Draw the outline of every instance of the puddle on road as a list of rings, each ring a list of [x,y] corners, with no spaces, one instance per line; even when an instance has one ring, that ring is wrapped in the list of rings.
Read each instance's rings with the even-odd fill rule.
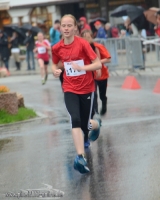
[[[11,139],[0,139],[0,152],[2,150],[5,145],[6,144],[12,141]]]

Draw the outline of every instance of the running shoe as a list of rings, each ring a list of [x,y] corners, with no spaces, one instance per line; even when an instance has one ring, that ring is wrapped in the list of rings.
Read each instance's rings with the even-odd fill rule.
[[[90,141],[88,140],[84,142],[84,146],[85,148],[89,148],[90,144]]]
[[[42,85],[46,84],[45,83],[45,79],[42,79]]]
[[[90,172],[89,168],[87,166],[87,162],[83,155],[77,155],[74,161],[74,169],[78,171],[82,174],[84,174]]]
[[[48,77],[48,73],[46,73],[45,78],[45,83],[47,81]]]
[[[90,131],[89,134],[89,139],[90,141],[94,141],[98,139],[100,132],[101,121],[100,116],[96,114],[94,118],[94,121],[95,119],[98,123],[98,128]]]

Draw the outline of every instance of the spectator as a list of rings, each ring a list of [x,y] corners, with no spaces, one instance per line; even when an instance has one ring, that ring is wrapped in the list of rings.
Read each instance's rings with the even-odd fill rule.
[[[156,14],[156,18],[157,24],[154,28],[156,34],[160,37],[160,12],[159,10]]]
[[[98,31],[96,37],[97,38],[101,38],[105,39],[106,37],[106,32],[102,25],[100,21],[96,21],[94,24],[95,27]]]
[[[11,52],[13,56],[15,63],[17,69],[15,70],[20,70],[20,51],[19,47],[18,34],[15,32],[13,32],[13,34],[10,40],[11,46]]]
[[[120,32],[120,34],[119,38],[124,38],[128,35],[126,35],[126,30],[123,30],[123,28]]]
[[[81,17],[79,20],[80,26],[80,32],[81,34],[83,30],[91,30],[91,26],[90,28],[89,24],[87,24],[87,21],[85,17]]]
[[[6,34],[1,30],[0,31],[0,63],[3,62],[7,70],[9,71],[9,66],[8,62],[9,64],[10,51],[8,47],[8,39]],[[1,64],[0,66],[1,68]]]
[[[35,66],[34,53],[33,51],[34,47],[34,45],[35,41],[34,43],[34,37],[31,31],[28,31],[26,39],[24,41],[25,46],[26,44],[27,49],[26,53],[27,65],[27,70],[35,70]],[[32,60],[32,67],[31,69],[30,60]]]
[[[60,21],[59,20],[55,20],[53,27],[51,27],[49,33],[50,37],[51,45],[52,46],[59,42],[60,40],[60,34],[61,36],[60,31]]]
[[[110,23],[106,23],[105,25],[105,29],[107,33],[107,38],[118,38],[119,36],[119,32],[118,28],[114,26],[112,28]]]

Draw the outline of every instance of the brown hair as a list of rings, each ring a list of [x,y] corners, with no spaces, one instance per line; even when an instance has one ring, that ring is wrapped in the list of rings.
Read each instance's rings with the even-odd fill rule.
[[[82,37],[84,37],[86,33],[89,33],[93,39],[93,34],[91,30],[86,29],[82,31],[81,36]]]
[[[60,23],[61,24],[63,18],[65,17],[69,17],[73,19],[75,27],[76,25],[77,27],[77,22],[76,18],[72,15],[71,14],[67,14],[65,15],[61,18]]]

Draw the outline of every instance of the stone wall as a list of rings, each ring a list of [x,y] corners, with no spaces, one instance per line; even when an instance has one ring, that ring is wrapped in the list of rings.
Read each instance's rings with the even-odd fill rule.
[[[18,101],[17,94],[13,92],[9,92],[7,93],[0,93],[0,110],[6,110],[8,113],[13,114],[17,114],[18,110]]]

